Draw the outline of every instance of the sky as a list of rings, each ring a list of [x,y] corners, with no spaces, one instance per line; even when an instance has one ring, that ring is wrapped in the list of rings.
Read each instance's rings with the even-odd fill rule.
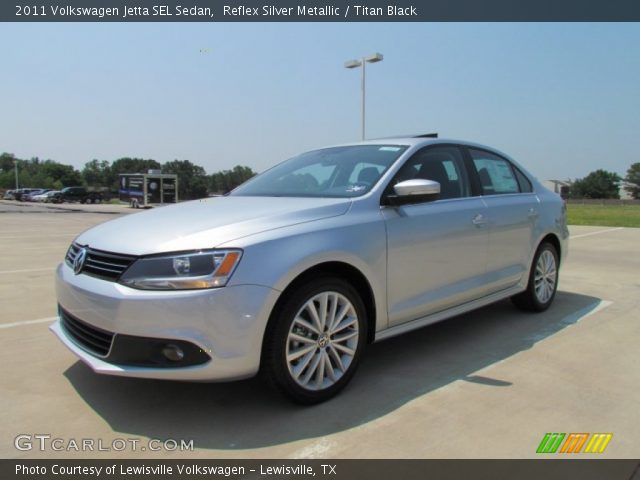
[[[150,158],[163,162],[184,158],[202,166],[210,173],[242,164],[259,171],[306,150],[360,140],[360,70],[343,68],[344,61],[380,51],[385,59],[366,68],[367,139],[438,131],[441,137],[479,142],[506,152],[541,180],[579,178],[600,167],[623,175],[631,164],[640,161],[640,23],[256,23],[246,24],[224,23],[79,23],[19,24],[3,23],[0,29],[0,150],[24,158],[51,159],[80,168],[91,159],[112,161],[124,156]]]

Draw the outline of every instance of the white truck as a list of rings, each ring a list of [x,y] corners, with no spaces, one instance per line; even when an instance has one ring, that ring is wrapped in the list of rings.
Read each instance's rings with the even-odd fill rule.
[[[151,170],[147,173],[119,174],[119,198],[121,202],[128,203],[131,208],[150,208],[154,206],[178,202],[178,179],[176,174],[165,174]]]

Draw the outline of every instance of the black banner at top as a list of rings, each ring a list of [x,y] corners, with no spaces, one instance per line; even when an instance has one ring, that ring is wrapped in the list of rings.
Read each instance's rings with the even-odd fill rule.
[[[0,2],[0,21],[7,22],[382,22],[517,21],[607,22],[640,21],[640,0],[377,0],[362,2],[351,0],[146,0],[15,0]]]

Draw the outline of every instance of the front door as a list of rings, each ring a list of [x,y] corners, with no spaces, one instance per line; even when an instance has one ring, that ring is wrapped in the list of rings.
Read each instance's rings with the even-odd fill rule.
[[[392,189],[395,183],[414,178],[423,178],[439,182],[441,186],[440,200],[424,203],[382,208],[386,224],[388,251],[388,272],[387,283],[389,327],[416,319],[483,296],[486,291],[484,276],[486,270],[488,239],[487,209],[481,198],[472,196],[469,179],[459,147],[435,145],[424,148],[412,156],[400,170],[387,189]]]

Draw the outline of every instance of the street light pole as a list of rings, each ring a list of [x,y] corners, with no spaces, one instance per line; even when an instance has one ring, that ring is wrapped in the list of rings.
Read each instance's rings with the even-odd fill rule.
[[[350,60],[344,63],[345,68],[352,69],[362,67],[361,78],[361,139],[365,141],[365,124],[366,84],[366,63],[375,63],[383,60],[383,55],[379,53],[376,53],[367,57],[363,57],[359,60]]]
[[[16,159],[14,159],[15,173],[15,188],[17,191],[19,187],[18,178],[18,160]]]

